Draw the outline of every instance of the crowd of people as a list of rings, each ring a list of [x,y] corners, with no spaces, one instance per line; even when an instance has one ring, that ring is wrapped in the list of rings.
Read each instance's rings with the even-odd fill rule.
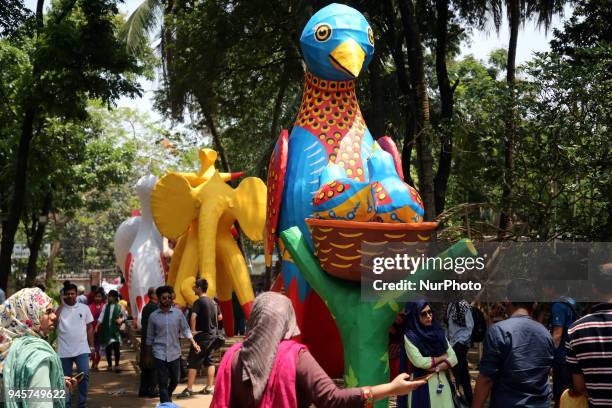
[[[174,289],[168,285],[149,289],[141,318],[142,335],[140,397],[158,397],[162,406],[176,398],[189,398],[196,393],[213,394],[212,407],[277,407],[281,406],[354,407],[372,406],[375,400],[397,395],[397,406],[414,408],[472,406],[549,408],[552,404],[559,408],[562,398],[588,400],[589,406],[612,406],[612,302],[591,306],[587,315],[565,289],[552,283],[544,290],[556,299],[547,315],[534,301],[516,301],[511,299],[534,299],[533,289],[520,280],[512,281],[506,290],[509,301],[492,308],[487,328],[479,309],[462,299],[451,301],[443,311],[438,305],[422,300],[407,303],[394,325],[390,339],[398,340],[398,353],[390,353],[393,380],[388,383],[343,389],[337,387],[306,348],[295,340],[300,333],[291,302],[281,294],[266,291],[256,297],[243,342],[237,343],[223,354],[216,380],[212,354],[219,346],[218,335],[223,317],[215,300],[207,296],[208,282],[198,278],[193,287],[197,300],[186,311],[174,304]],[[41,398],[27,404],[33,408],[70,407],[72,391],[78,391],[78,407],[87,407],[89,372],[98,368],[102,355],[106,356],[108,371],[120,372],[122,329],[130,317],[117,292],[93,287],[87,295],[73,283],[65,282],[61,292],[61,304],[57,308],[42,287],[26,288],[14,293],[0,305],[0,371],[6,407],[19,407],[19,396],[9,396],[9,390],[34,388],[65,390],[65,398]],[[186,365],[186,386],[179,394],[174,394],[181,377],[181,337],[191,342]],[[600,282],[597,290],[612,301],[612,275]],[[194,389],[198,371],[203,367],[207,369],[206,383],[199,392]],[[477,363],[478,375],[473,389],[469,365]],[[481,353],[476,360],[474,343],[482,341]],[[56,334],[56,351],[47,340],[52,333]],[[394,354],[400,362],[393,368]]]

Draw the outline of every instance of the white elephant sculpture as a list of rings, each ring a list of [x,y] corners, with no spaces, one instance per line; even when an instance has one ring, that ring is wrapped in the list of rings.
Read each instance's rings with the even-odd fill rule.
[[[116,260],[124,275],[128,293],[132,315],[136,319],[137,327],[140,328],[141,312],[144,306],[148,301],[147,291],[149,287],[158,287],[164,285],[168,268],[165,259],[163,239],[153,222],[150,203],[152,190],[157,181],[157,176],[148,175],[140,178],[136,184],[135,188],[141,203],[141,215],[132,217],[122,223],[117,230],[115,236],[115,252]]]

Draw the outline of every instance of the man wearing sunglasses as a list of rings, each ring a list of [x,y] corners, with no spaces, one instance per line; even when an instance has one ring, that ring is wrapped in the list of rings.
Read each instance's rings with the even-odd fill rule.
[[[192,333],[182,312],[172,306],[172,300],[173,288],[168,286],[157,287],[156,293],[159,300],[159,309],[150,314],[147,330],[145,364],[150,367],[152,362],[151,352],[154,359],[154,364],[157,374],[159,389],[160,403],[171,402],[172,394],[178,384],[181,350],[179,336],[181,334],[190,340],[196,353],[201,351],[199,345],[194,341]]]

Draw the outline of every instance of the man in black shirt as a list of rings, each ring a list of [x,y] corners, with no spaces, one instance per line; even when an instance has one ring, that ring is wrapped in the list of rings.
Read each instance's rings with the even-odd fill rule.
[[[144,357],[149,316],[158,308],[157,302],[158,302],[157,296],[155,292],[156,288],[152,287],[148,289],[148,302],[142,310],[141,319],[141,338],[140,357],[141,375],[140,382],[139,397],[150,397],[154,398],[158,397],[158,393],[156,391],[157,385],[155,369],[152,367],[146,365]]]
[[[188,358],[188,376],[187,387],[179,394],[179,398],[186,398],[192,395],[197,372],[203,364],[207,367],[208,372],[207,381],[207,385],[199,392],[203,394],[212,394],[214,389],[213,384],[215,372],[215,367],[212,362],[211,355],[213,342],[217,333],[217,322],[218,318],[216,305],[214,301],[205,294],[208,288],[208,282],[204,279],[198,279],[195,284],[194,291],[198,298],[193,304],[190,320],[190,325],[191,329],[194,334],[194,339],[201,348],[201,353],[196,353],[192,346],[190,350]]]

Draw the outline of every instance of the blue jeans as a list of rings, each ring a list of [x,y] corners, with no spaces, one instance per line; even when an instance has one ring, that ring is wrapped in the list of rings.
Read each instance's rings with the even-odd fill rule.
[[[73,362],[76,362],[77,368],[77,373],[83,372],[85,375],[78,385],[79,399],[79,408],[87,408],[87,400],[89,377],[89,353],[85,353],[74,357],[66,357],[61,359],[63,370],[65,376],[73,376]],[[70,393],[67,393],[66,402],[66,408],[71,408],[71,397]]]

